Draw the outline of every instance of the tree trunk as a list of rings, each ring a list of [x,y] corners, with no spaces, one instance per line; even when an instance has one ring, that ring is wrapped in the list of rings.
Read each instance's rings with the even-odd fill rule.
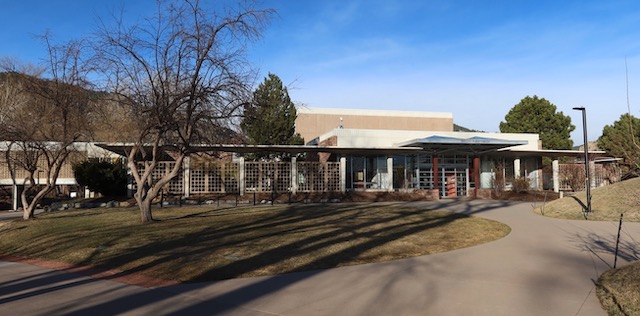
[[[152,214],[151,207],[151,202],[152,202],[150,198],[144,198],[146,199],[139,200],[137,201],[139,206],[141,217],[141,222],[144,223],[149,223],[154,221]]]
[[[149,223],[154,221],[152,214],[152,202],[157,194],[151,189],[146,181],[142,183],[138,183],[138,188],[134,196],[140,211],[141,219],[141,223]]]
[[[35,219],[35,211],[40,202],[49,192],[53,190],[53,185],[47,185],[39,191],[38,191],[31,201],[28,200],[28,192],[31,188],[26,186],[21,195],[21,200],[23,208],[23,219],[26,220]]]
[[[26,186],[21,194],[21,199],[23,210],[23,219],[26,220],[34,219],[35,217],[35,208],[37,204],[32,201],[30,203],[27,198],[27,193],[30,188]]]
[[[34,219],[35,217],[34,213],[35,209],[35,205],[26,205],[26,207],[23,203],[23,219],[26,220]]]

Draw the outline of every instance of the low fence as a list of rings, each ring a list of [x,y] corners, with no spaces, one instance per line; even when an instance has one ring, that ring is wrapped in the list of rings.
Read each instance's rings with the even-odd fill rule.
[[[178,176],[171,180],[166,188],[166,192],[174,194],[183,194],[186,190],[184,175],[188,174],[188,194],[208,194],[245,193],[256,192],[260,193],[275,192],[340,192],[340,166],[339,162],[252,162],[209,162],[191,163],[188,172],[181,171]],[[169,173],[174,166],[176,162],[159,162],[152,176],[154,182]],[[137,171],[141,174],[144,170],[142,163]],[[135,183],[132,187],[135,191]]]
[[[239,192],[240,167],[238,163],[211,163],[207,162],[194,165],[190,170],[190,193],[198,194],[211,193],[235,193]]]
[[[4,180],[5,183],[11,183],[12,176],[9,164],[13,170],[15,178],[19,183],[22,183],[24,179],[29,176],[29,172],[22,168],[19,164],[15,164],[12,160],[25,159],[19,157],[22,156],[16,153],[11,155],[11,163],[8,163],[5,156],[0,157],[1,164],[0,167],[0,180]],[[75,177],[73,170],[73,164],[83,161],[86,158],[80,154],[74,153],[68,157],[61,167],[58,178],[61,179],[65,178],[74,179]],[[46,183],[46,171],[48,168],[46,158],[41,156],[38,159],[36,166],[37,170],[34,175],[35,179],[37,183]]]
[[[586,174],[584,164],[578,163],[571,163],[567,164],[559,164],[558,171],[559,191],[571,191],[575,192],[585,190],[586,186]],[[604,186],[621,181],[622,174],[620,168],[615,164],[608,164],[590,163],[590,169],[591,187],[599,187]],[[553,189],[553,179],[552,170],[549,166],[543,169],[544,189]]]

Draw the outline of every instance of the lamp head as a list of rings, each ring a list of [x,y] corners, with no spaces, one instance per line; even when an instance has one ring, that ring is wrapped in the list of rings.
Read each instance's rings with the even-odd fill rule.
[[[573,111],[574,110],[584,111],[586,109],[583,107],[573,107]]]

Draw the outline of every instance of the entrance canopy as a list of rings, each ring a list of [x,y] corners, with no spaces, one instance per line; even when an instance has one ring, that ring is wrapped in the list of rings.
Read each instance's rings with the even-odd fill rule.
[[[396,144],[401,147],[419,147],[426,151],[430,151],[435,154],[450,153],[481,154],[506,148],[515,146],[528,144],[528,141],[514,140],[506,140],[491,138],[480,137],[462,138],[439,136],[430,136],[430,137],[415,139]]]

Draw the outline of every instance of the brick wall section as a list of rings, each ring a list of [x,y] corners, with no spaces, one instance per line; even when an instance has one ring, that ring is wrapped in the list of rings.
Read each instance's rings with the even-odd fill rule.
[[[390,130],[440,131],[453,131],[453,117],[427,117],[403,116],[399,115],[395,116],[366,115],[333,114],[311,113],[305,113],[301,111],[297,113],[296,126],[296,131],[308,142],[323,134],[341,126],[350,129],[367,129]]]
[[[337,146],[337,136],[333,136],[324,140],[319,143],[319,146]],[[321,163],[326,163],[329,159],[331,155],[330,153],[318,153],[318,158]]]

